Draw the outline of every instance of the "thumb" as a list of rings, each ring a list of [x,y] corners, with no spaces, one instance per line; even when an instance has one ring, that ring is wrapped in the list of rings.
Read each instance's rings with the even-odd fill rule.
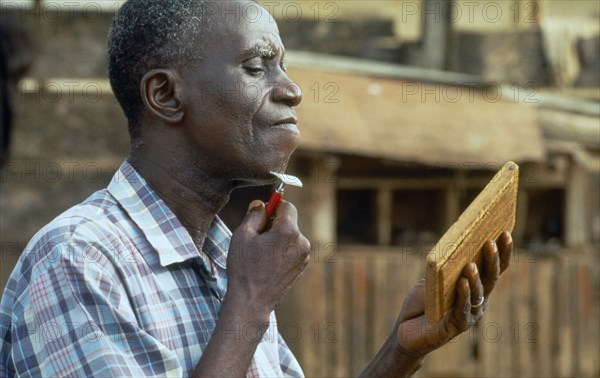
[[[402,317],[406,320],[411,319],[423,315],[425,310],[425,295],[426,293],[425,280],[423,277],[420,281],[411,288],[406,296],[405,301],[403,307],[401,311]]]
[[[249,204],[248,211],[245,217],[242,222],[242,226],[258,234],[263,230],[266,225],[267,220],[266,218],[265,205],[262,201],[258,200],[254,200]]]

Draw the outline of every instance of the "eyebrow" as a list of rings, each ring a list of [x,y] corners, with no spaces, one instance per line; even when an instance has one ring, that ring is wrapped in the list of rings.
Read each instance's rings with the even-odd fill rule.
[[[269,60],[273,59],[276,57],[280,50],[274,43],[270,43],[266,45],[262,45],[258,44],[244,51],[244,56],[258,57]],[[283,50],[281,60],[281,65],[284,71],[288,70],[287,69],[287,61],[285,52]]]
[[[265,59],[272,59],[276,57],[280,50],[278,47],[271,43],[267,45],[256,45],[244,51],[244,55],[250,55],[259,57]],[[282,55],[285,56],[285,53]]]

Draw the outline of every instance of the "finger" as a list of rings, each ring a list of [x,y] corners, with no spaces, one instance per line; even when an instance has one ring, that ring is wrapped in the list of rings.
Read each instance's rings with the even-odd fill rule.
[[[484,289],[484,296],[488,296],[495,286],[501,272],[500,267],[500,262],[498,250],[496,243],[489,242],[484,245],[482,253],[483,257],[481,279]]]
[[[468,278],[462,277],[457,281],[456,292],[457,298],[454,307],[452,311],[452,315],[449,319],[455,329],[453,332],[452,327],[448,327],[449,337],[453,337],[467,329],[469,325],[470,312],[471,308],[470,302],[471,294],[471,290],[469,286]]]
[[[310,242],[304,235],[300,234],[297,242],[291,244],[288,248],[288,252],[284,254],[285,259],[289,262],[298,262],[297,268],[302,270],[309,264],[310,260]]]
[[[506,231],[501,234],[498,240],[498,245],[500,257],[500,271],[503,272],[509,267],[512,253],[513,251],[513,240],[510,232]]]
[[[267,221],[266,216],[265,210],[265,206],[263,202],[258,200],[253,200],[249,205],[248,211],[240,226],[244,230],[254,235],[258,234],[262,231],[265,226]]]
[[[470,292],[470,307],[471,313],[477,315],[481,314],[483,310],[482,306],[484,299],[484,291],[483,286],[481,282],[479,272],[477,268],[477,265],[473,263],[468,263],[463,270],[463,277],[466,277],[468,279]]]
[[[426,284],[425,278],[421,278],[421,280],[411,288],[409,292],[406,296],[402,310],[402,316],[404,320],[412,319],[417,317],[423,315],[425,310],[425,302]]]
[[[288,284],[293,285],[303,274],[306,268],[310,262],[310,257],[308,254],[307,256],[303,257],[301,261],[297,264],[296,265],[292,272],[289,276],[289,280]]]
[[[277,226],[288,225],[295,227],[297,227],[297,223],[298,217],[297,210],[295,206],[289,202],[282,199],[275,211],[275,216],[273,220],[273,224],[272,228]]]

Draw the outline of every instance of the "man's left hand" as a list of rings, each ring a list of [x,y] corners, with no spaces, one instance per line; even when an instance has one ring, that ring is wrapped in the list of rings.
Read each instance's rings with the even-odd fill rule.
[[[408,355],[415,357],[421,357],[445,344],[461,333],[467,330],[481,318],[488,304],[489,297],[501,273],[508,268],[513,248],[512,238],[510,232],[504,232],[496,242],[489,242],[485,244],[482,250],[483,257],[480,272],[474,263],[470,263],[465,266],[456,286],[456,299],[454,307],[436,324],[429,324],[425,317],[425,282],[424,278],[411,289],[406,298],[396,325],[397,329],[396,335],[399,347]]]

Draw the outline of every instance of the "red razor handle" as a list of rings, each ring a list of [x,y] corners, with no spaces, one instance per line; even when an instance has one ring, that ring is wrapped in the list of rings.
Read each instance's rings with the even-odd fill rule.
[[[271,196],[267,204],[266,209],[266,213],[267,221],[271,220],[274,214],[275,209],[283,197],[283,193],[281,193],[277,191],[275,191]]]

